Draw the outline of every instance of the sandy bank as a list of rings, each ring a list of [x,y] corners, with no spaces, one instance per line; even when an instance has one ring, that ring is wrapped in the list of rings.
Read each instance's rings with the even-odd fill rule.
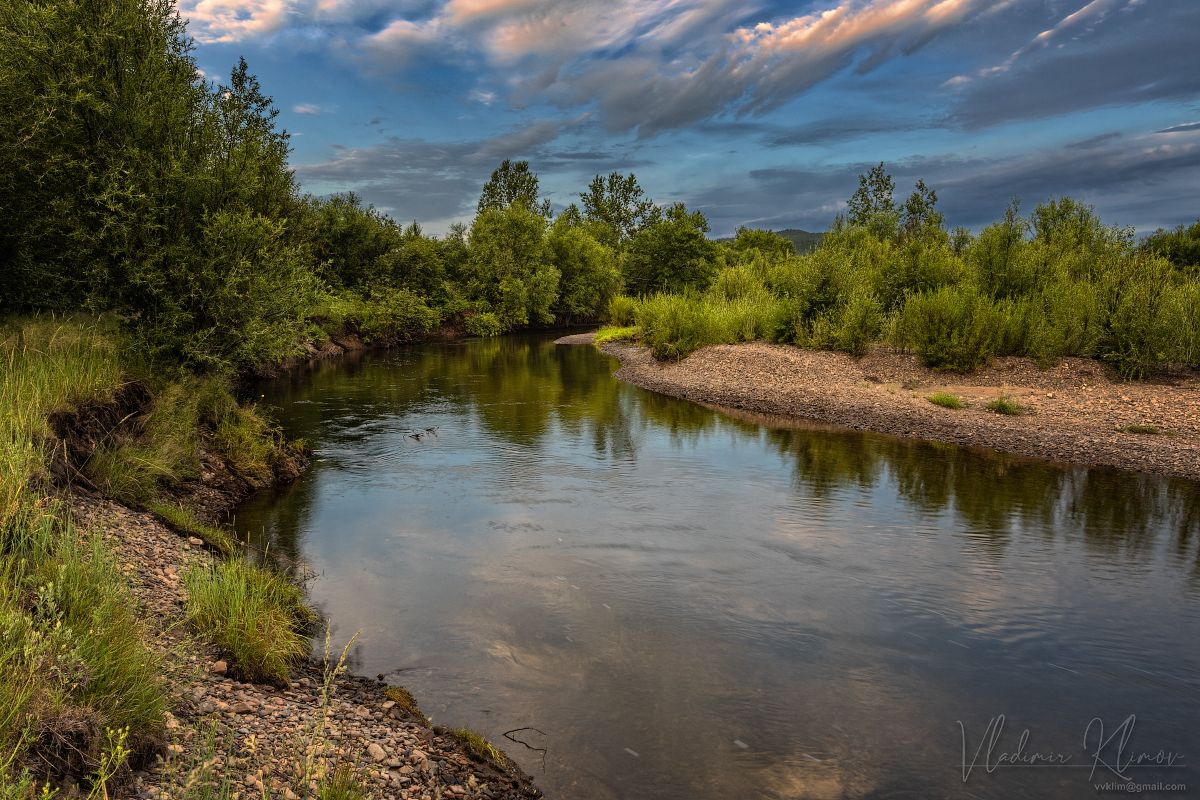
[[[1193,374],[1168,380],[1128,383],[1115,380],[1098,361],[1070,358],[1044,370],[1028,359],[1002,357],[986,368],[965,376],[937,372],[922,366],[917,357],[878,349],[859,360],[845,354],[758,343],[710,346],[678,362],[657,363],[647,348],[629,343],[608,343],[600,349],[622,361],[616,377],[643,388],[692,401],[833,424],[842,427],[994,449],[1057,461],[1200,479],[1200,376]],[[987,403],[1005,394],[1030,412],[1021,416],[1003,416],[984,409]],[[925,398],[936,392],[954,393],[969,405],[963,410],[936,407]],[[1130,425],[1150,425],[1162,432],[1156,434],[1127,432]]]

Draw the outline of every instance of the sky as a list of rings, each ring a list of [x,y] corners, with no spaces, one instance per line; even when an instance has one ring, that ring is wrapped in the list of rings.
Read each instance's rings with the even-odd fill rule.
[[[918,177],[935,189],[949,224],[977,228],[999,218],[1013,197],[1027,210],[1050,197],[1068,194],[1094,205],[1105,221],[1147,230],[1193,221],[1200,212],[1200,0],[635,0],[180,0],[204,75],[218,81],[244,56],[280,109],[280,122],[293,136],[292,164],[303,189],[318,195],[351,190],[402,222],[416,220],[434,234],[472,217],[481,186],[502,159],[528,159],[556,210],[576,200],[594,174],[634,171],[647,194],[660,204],[681,201],[706,213],[717,236],[740,227],[826,229],[857,185],[856,176],[883,160],[903,197]]]

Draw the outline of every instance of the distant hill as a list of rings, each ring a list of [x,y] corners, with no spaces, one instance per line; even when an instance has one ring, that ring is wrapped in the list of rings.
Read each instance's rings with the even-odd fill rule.
[[[797,253],[805,253],[815,249],[819,245],[823,238],[824,234],[810,232],[800,229],[785,229],[775,232],[779,235],[791,241]]]
[[[800,229],[785,229],[774,232],[792,242],[797,253],[806,253],[815,249],[823,239],[824,234],[810,232]],[[732,241],[733,237],[723,237],[715,241]]]

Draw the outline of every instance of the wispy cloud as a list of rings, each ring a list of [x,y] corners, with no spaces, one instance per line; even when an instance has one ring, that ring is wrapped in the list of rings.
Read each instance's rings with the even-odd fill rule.
[[[302,103],[293,106],[292,110],[295,114],[314,116],[320,115],[325,112],[322,107],[315,104],[307,103]]]

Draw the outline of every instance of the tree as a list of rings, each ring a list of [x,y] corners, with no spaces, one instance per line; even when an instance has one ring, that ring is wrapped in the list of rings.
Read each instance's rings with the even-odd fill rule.
[[[652,201],[646,197],[634,174],[623,175],[617,172],[613,172],[606,176],[595,175],[586,192],[580,193],[585,219],[600,223],[610,228],[612,240],[605,243],[615,246],[626,243],[646,225],[653,221],[658,210]]]
[[[1200,218],[1188,227],[1181,225],[1170,231],[1159,228],[1143,242],[1143,249],[1160,254],[1179,267],[1189,268],[1194,272],[1200,272]]]
[[[770,257],[777,259],[796,254],[793,242],[773,231],[738,227],[732,246],[736,250],[741,251],[756,250]]]
[[[477,213],[481,214],[488,210],[503,209],[515,204],[519,205],[546,218],[550,216],[549,200],[538,201],[539,181],[537,174],[531,171],[527,161],[513,162],[506,158],[497,169],[493,171],[490,178],[483,188],[477,207]]]
[[[549,323],[553,321],[551,307],[557,295],[559,271],[553,266],[545,235],[546,223],[542,216],[522,203],[515,202],[503,208],[489,208],[478,214],[471,228],[465,286],[469,299],[487,302],[505,330],[531,323]]]
[[[626,287],[631,293],[644,294],[657,291],[679,292],[691,287],[704,289],[709,283],[715,271],[717,245],[705,237],[710,226],[701,212],[689,212],[682,203],[675,203],[658,219],[640,230],[630,243],[624,261]]]
[[[610,299],[620,292],[622,280],[615,253],[590,234],[587,226],[573,221],[563,213],[552,226],[547,240],[552,262],[560,272],[559,295],[554,307],[565,319],[596,320],[606,311]]]
[[[847,203],[849,222],[854,225],[870,226],[881,215],[891,215],[895,213],[894,195],[895,185],[891,176],[886,171],[882,161],[865,175],[858,175],[859,186]]]
[[[912,239],[923,238],[930,233],[942,231],[944,220],[943,215],[936,210],[937,198],[936,191],[928,188],[922,179],[918,179],[913,192],[905,202],[901,208],[902,231],[905,237]]]

